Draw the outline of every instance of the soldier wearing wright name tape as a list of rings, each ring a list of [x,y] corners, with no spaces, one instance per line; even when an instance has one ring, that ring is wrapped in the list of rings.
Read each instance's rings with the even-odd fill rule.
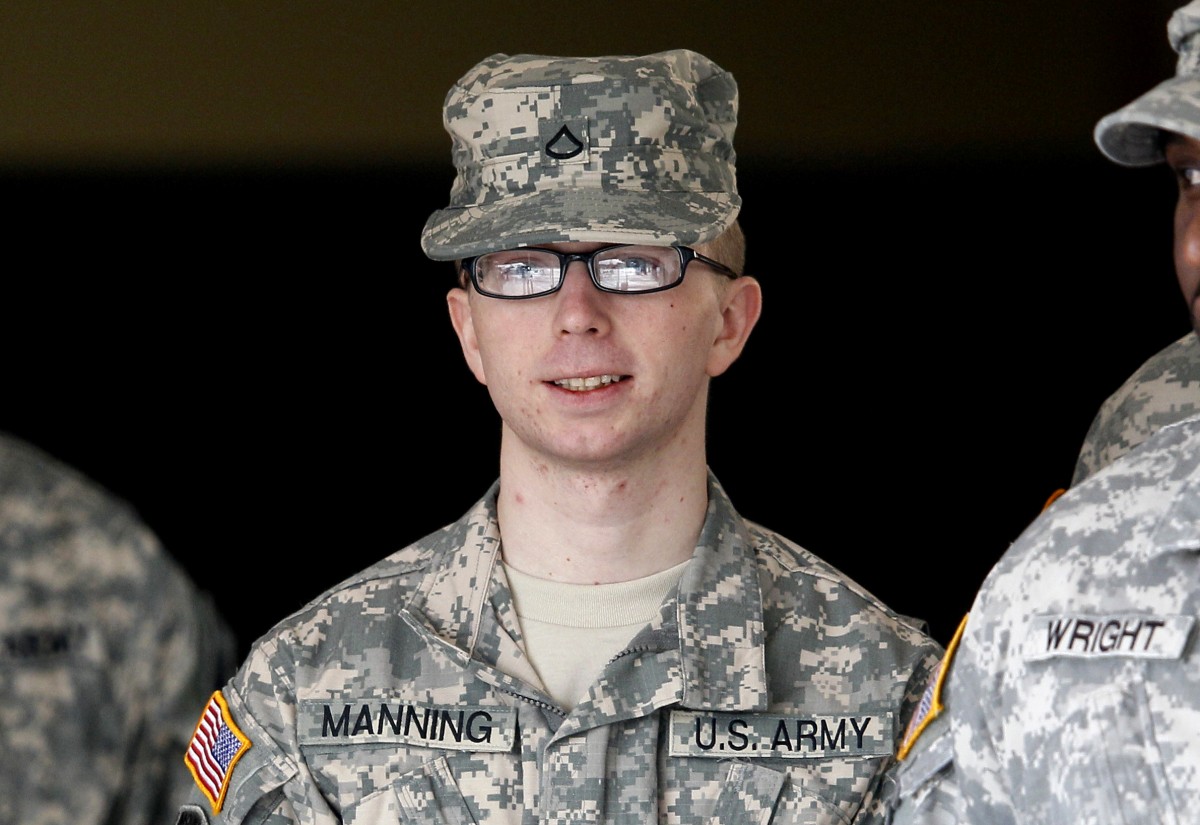
[[[1139,447],[1066,492],[1021,535],[987,577],[966,620],[960,641],[950,644],[949,662],[933,698],[940,730],[921,732],[900,770],[901,801],[894,821],[932,823],[1183,823],[1193,821],[1200,802],[1200,653],[1196,652],[1200,594],[1200,420],[1199,416],[1164,426]]]
[[[705,435],[708,383],[733,367],[760,315],[760,283],[745,273],[733,144],[738,101],[735,78],[698,52],[674,50],[643,56],[565,57],[495,54],[470,69],[446,95],[444,114],[457,173],[448,207],[433,212],[420,237],[425,254],[447,266],[449,317],[472,375],[487,387],[502,427],[498,480],[460,518],[332,588],[261,637],[236,676],[212,697],[185,758],[197,778],[197,790],[180,823],[337,822],[621,823],[878,823],[883,814],[879,785],[941,650],[935,641],[832,566],[771,528],[743,519],[706,462]]]
[[[1200,0],[1177,9],[1168,23],[1168,38],[1179,56],[1176,75],[1097,123],[1095,138],[1104,155],[1127,167],[1166,164],[1179,183],[1173,241],[1176,272],[1194,330],[1148,360],[1100,408],[1081,451],[1072,486],[1023,533],[987,577],[915,715],[886,784],[893,825],[967,823],[1180,823],[1192,820],[1200,801],[1200,658],[1197,623],[1200,599],[1200,338]]]
[[[236,665],[235,638],[207,596],[195,586],[129,505],[42,450],[8,434],[0,434],[0,822],[27,825],[149,825],[171,820],[194,784],[178,756],[191,737],[199,703],[231,676]]]

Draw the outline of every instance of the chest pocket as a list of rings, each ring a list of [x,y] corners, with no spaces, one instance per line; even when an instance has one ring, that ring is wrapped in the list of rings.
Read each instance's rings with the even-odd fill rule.
[[[785,780],[785,774],[759,765],[738,762],[730,764],[727,778],[718,797],[712,816],[707,821],[707,825],[767,825],[770,821]]]
[[[1144,683],[1139,676],[1106,684],[1079,697],[1082,723],[1064,726],[1063,758],[1066,762],[1061,766],[1063,787],[1051,795],[1058,810],[1049,819],[1056,821],[1085,821],[1115,825],[1153,822],[1157,825],[1180,825],[1181,821],[1172,803],[1162,757],[1154,736],[1153,720]]]
[[[364,798],[343,812],[344,825],[395,825],[412,823],[416,825],[475,825],[476,820],[454,779],[445,758],[440,757],[400,777],[389,787]]]

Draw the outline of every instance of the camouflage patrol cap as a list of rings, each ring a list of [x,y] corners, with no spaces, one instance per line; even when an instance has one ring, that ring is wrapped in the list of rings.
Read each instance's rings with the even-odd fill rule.
[[[1174,11],[1167,25],[1168,40],[1178,56],[1175,76],[1163,82],[1119,110],[1101,119],[1095,128],[1094,137],[1099,148],[1110,159],[1127,166],[1149,166],[1163,161],[1162,132],[1174,132],[1200,140],[1200,11],[1200,0],[1194,0]]]
[[[433,260],[451,260],[505,248],[569,241],[690,245],[713,239],[734,222],[740,208],[732,141],[737,119],[737,86],[733,76],[694,50],[677,49],[643,56],[564,57],[496,54],[478,63],[452,87],[445,98],[444,124],[452,139],[452,157],[457,171],[448,206],[431,214],[422,232],[422,250]]]

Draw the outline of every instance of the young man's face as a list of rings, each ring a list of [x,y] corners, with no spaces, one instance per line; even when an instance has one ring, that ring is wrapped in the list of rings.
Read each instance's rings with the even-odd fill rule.
[[[1189,309],[1193,327],[1200,335],[1200,141],[1183,135],[1173,135],[1166,144],[1165,151],[1167,162],[1175,174],[1179,190],[1174,223],[1174,260],[1178,280]]]
[[[681,285],[665,291],[638,295],[604,293],[594,286],[582,261],[570,263],[560,290],[550,295],[509,301],[481,295],[472,287],[451,290],[447,303],[469,367],[487,389],[506,426],[506,438],[512,438],[538,460],[593,467],[664,453],[680,446],[702,451],[708,379],[725,371],[739,355],[758,315],[760,296],[753,278],[729,279],[698,262],[691,264]],[[590,251],[602,244],[570,243],[545,245],[568,253]]]

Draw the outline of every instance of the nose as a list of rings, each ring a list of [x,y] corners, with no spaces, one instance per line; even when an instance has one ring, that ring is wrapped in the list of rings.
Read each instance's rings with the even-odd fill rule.
[[[567,265],[563,278],[563,282],[556,296],[556,323],[559,330],[566,334],[579,334],[583,333],[602,334],[608,331],[609,325],[607,310],[609,295],[598,289],[592,281],[585,262],[573,259]]]

